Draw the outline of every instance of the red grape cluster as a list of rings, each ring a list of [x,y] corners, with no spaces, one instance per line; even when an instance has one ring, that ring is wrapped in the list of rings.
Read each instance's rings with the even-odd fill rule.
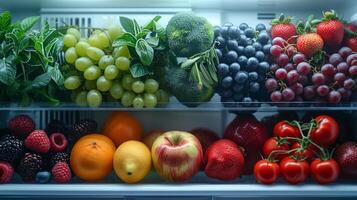
[[[265,86],[270,94],[270,97],[273,102],[279,102],[283,101],[287,102],[296,101],[300,102],[304,100],[309,101],[336,103],[343,101],[349,101],[353,92],[355,91],[357,78],[357,54],[353,53],[351,49],[347,47],[343,47],[336,53],[329,56],[326,64],[318,65],[314,66],[307,60],[305,54],[299,53],[293,45],[287,43],[284,39],[278,37],[273,39],[272,44],[273,45],[270,50],[271,54],[275,59],[275,64],[271,65],[270,76],[265,82]]]

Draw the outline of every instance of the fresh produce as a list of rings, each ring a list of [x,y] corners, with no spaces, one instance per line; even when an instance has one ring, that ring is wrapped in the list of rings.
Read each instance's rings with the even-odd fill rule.
[[[115,150],[116,149],[114,143],[107,137],[103,135],[95,134],[90,134],[83,137],[75,143],[72,149],[70,159],[70,165],[75,175],[82,179],[86,181],[97,181],[101,180],[107,176],[112,170],[113,166],[113,158]]]
[[[114,154],[113,165],[115,172],[120,179],[126,183],[136,183],[141,181],[149,172],[151,168],[151,152],[144,143],[137,141],[128,141],[121,144],[117,149]]]
[[[215,132],[207,128],[203,128],[199,127],[201,128],[195,128],[188,132],[192,133],[200,142],[202,147],[203,153],[205,156],[205,153],[208,147],[212,144],[218,140],[219,140],[219,138]]]
[[[117,147],[118,146],[123,143],[130,140],[141,140],[143,132],[143,128],[140,122],[130,114],[126,112],[113,112],[106,121],[102,131],[104,135],[108,136],[114,143]]]
[[[50,154],[50,164],[49,162],[50,166],[48,167],[52,168],[55,167],[53,166],[59,162],[64,162],[68,164],[70,164],[70,158],[69,153],[65,152],[55,152]]]
[[[230,140],[222,139],[215,142],[209,146],[204,156],[205,169],[204,170],[206,175],[212,178],[223,180],[233,180],[241,176],[243,171],[244,161],[244,157],[242,152],[236,144]]]
[[[147,133],[146,133],[142,140],[143,143],[151,150],[152,145],[156,139],[158,137],[164,133],[165,132],[160,129],[155,129],[151,131]]]
[[[317,183],[322,184],[327,184],[335,182],[339,176],[340,172],[340,166],[334,159],[322,160],[317,159],[313,161],[312,162],[310,166],[310,172],[312,177]]]
[[[339,19],[337,16],[336,12],[333,10],[329,11],[327,11],[323,13],[323,17],[321,22],[317,25],[317,29],[316,31],[323,39],[325,44],[331,47],[335,47],[339,46],[342,42],[344,37],[344,25]]]
[[[69,137],[72,142],[75,142],[82,137],[88,134],[89,134],[97,132],[98,125],[97,122],[91,119],[83,119],[73,124],[71,128],[71,133]]]
[[[21,159],[16,171],[22,178],[25,182],[30,182],[35,180],[36,176],[37,173],[41,171],[45,163],[43,158],[41,155],[33,153],[25,153],[25,154]]]
[[[224,138],[229,139],[235,142],[236,144],[244,149],[245,161],[244,170],[243,174],[247,175],[253,173],[254,164],[259,160],[260,160],[260,156],[258,152],[261,152],[263,145],[268,138],[267,128],[261,123],[252,115],[237,115],[235,119],[229,124],[225,130],[224,134]]]
[[[309,174],[310,170],[310,168],[308,162],[303,160],[294,160],[293,158],[287,157],[280,162],[280,169],[282,176],[285,180],[286,181],[291,184],[298,184],[304,182],[307,178]]]
[[[347,46],[353,50],[353,52],[357,52],[357,35],[356,33],[354,34],[355,36],[348,39],[347,42]]]
[[[266,95],[263,85],[266,74],[270,68],[269,50],[271,46],[270,37],[263,24],[259,30],[259,31],[249,27],[241,27],[241,29],[229,23],[221,27],[215,27],[215,39],[218,44],[216,51],[220,62],[217,66],[218,79],[219,79],[218,93],[221,97],[221,102],[228,102],[224,105],[231,105],[227,103],[238,102],[243,102],[247,104],[259,100],[264,100]]]
[[[42,130],[35,130],[25,139],[24,143],[26,148],[33,151],[37,153],[47,153],[50,149],[51,146],[50,141],[46,133]]]
[[[204,18],[196,15],[192,12],[181,12],[183,13],[178,13],[170,19],[166,29],[169,47],[177,56],[182,57],[189,57],[195,54],[205,51],[211,47],[214,35],[212,25]]]
[[[275,183],[278,178],[280,174],[280,168],[278,164],[274,162],[267,160],[261,160],[257,162],[254,167],[254,175],[257,181],[263,184],[271,184]]]
[[[357,178],[357,143],[355,142],[346,142],[337,148],[335,155],[335,157],[336,161],[340,164],[342,174],[346,177],[351,178]]]
[[[52,104],[57,104],[61,101],[66,100],[66,94],[63,90],[63,76],[60,67],[58,55],[62,48],[62,34],[58,31],[50,27],[48,23],[44,22],[43,26],[39,30],[34,29],[40,20],[40,16],[28,17],[18,22],[12,23],[12,18],[10,13],[6,11],[0,14],[0,41],[1,45],[0,56],[0,87],[0,100],[4,102],[14,102],[23,105],[28,105],[34,102],[48,102]]]
[[[22,156],[25,150],[24,146],[24,142],[16,137],[17,136],[10,135],[6,135],[2,137],[0,141],[0,160],[3,161],[11,163],[9,164],[14,164],[18,162]]]
[[[50,181],[51,177],[51,173],[47,171],[40,171],[42,172],[38,172],[36,175],[36,177],[35,182],[38,183],[45,184],[43,183],[48,183]]]
[[[54,167],[53,167],[51,172],[54,180],[57,183],[66,183],[70,181],[72,177],[71,170],[68,164],[64,162],[59,162],[57,163],[56,163]]]
[[[27,137],[31,132],[35,130],[35,123],[30,116],[26,115],[17,115],[15,116],[9,120],[8,125],[10,132],[16,136],[21,137]]]
[[[304,54],[307,58],[311,58],[314,54],[322,50],[323,46],[324,46],[324,42],[322,38],[319,34],[315,33],[305,33],[301,35],[300,35],[297,40],[297,49],[300,53]]]
[[[321,115],[314,118],[314,119],[316,123],[316,127],[311,131],[311,140],[315,142],[315,143],[323,146],[327,146],[335,143],[339,135],[339,128],[338,124],[335,119],[329,116],[325,115]]]
[[[275,157],[279,161],[288,156],[288,155],[287,151],[290,150],[289,143],[287,140],[275,137],[272,137],[265,141],[262,152],[264,157],[269,157],[274,151],[279,152]],[[285,154],[284,152],[285,150]]]
[[[286,121],[280,121],[274,126],[273,133],[274,136],[282,138],[287,137],[293,137],[298,138],[301,136],[300,133],[299,129],[295,125],[290,123]]]
[[[292,154],[294,156],[297,158],[305,159],[305,160],[309,161],[309,162],[314,160],[315,156],[315,149],[311,144],[303,142],[296,142],[291,145],[291,149],[293,149],[294,150]]]
[[[68,141],[66,137],[61,133],[54,133],[49,136],[50,145],[50,149],[55,152],[61,152],[65,151],[68,145]]]
[[[271,25],[272,25],[271,34],[272,38],[280,37],[287,41],[288,43],[292,43],[294,40],[294,36],[296,36],[296,26],[292,23],[291,22],[291,17],[286,17],[282,14],[279,18],[280,19],[276,19],[272,20]]]
[[[14,170],[10,163],[4,162],[5,161],[0,161],[0,184],[9,183],[11,180],[13,176],[14,172]]]
[[[187,132],[177,131],[170,131],[166,132],[157,138],[154,143],[151,150],[152,160],[157,173],[164,179],[168,181],[177,182],[181,182],[186,181],[193,177],[198,171],[200,167],[203,160],[203,154],[201,145],[198,139],[193,135]]]

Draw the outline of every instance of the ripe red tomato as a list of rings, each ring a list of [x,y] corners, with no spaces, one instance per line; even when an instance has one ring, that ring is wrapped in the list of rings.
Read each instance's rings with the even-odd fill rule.
[[[317,125],[317,127],[313,129],[310,135],[311,140],[318,144],[323,146],[327,146],[332,144],[335,143],[336,139],[338,138],[339,132],[339,126],[335,119],[329,116],[325,115],[320,115],[315,118]]]
[[[276,137],[271,137],[273,138],[270,138],[264,143],[263,148],[263,154],[266,158],[270,155],[272,151],[288,151],[289,149],[289,145],[286,141],[282,141],[280,140]],[[282,160],[283,158],[288,156],[288,154],[286,153],[282,153],[278,152],[280,153],[275,153],[273,154],[273,158],[275,158],[278,160]]]
[[[277,163],[268,161],[269,160],[261,160],[257,162],[254,167],[254,175],[257,181],[263,184],[272,184],[276,181],[279,176],[280,172],[279,166]]]
[[[280,163],[280,167],[281,173],[285,181],[286,180],[288,183],[293,184],[297,184],[301,183],[305,181],[309,174],[309,163],[306,161],[298,161],[293,159],[289,157],[285,157]]]
[[[294,126],[289,124],[288,122],[284,121],[279,121],[274,127],[273,131],[273,135],[277,137],[278,136],[282,138],[287,137],[291,137],[300,138],[301,136],[300,132],[298,128]]]
[[[295,151],[291,154],[294,156],[300,158],[305,158],[308,162],[312,161],[315,158],[313,148],[310,144],[307,148],[303,149],[301,149],[301,144],[297,142],[295,143],[291,146],[291,149],[297,149],[297,151]]]
[[[340,172],[340,167],[338,163],[333,159],[327,160],[323,160],[317,159],[313,161],[310,166],[310,170],[312,177],[317,183],[322,184],[328,184],[336,181],[339,176]]]

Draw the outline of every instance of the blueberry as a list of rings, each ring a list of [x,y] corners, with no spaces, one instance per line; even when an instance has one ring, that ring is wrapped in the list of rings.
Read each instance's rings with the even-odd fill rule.
[[[244,30],[239,30],[241,36],[245,35],[244,34]]]
[[[259,83],[255,82],[250,82],[249,87],[249,91],[253,93],[255,93],[259,91],[260,87]]]
[[[259,64],[259,62],[257,58],[253,57],[252,57],[248,59],[247,63],[247,67],[248,71],[255,71],[257,68]]]
[[[231,98],[233,94],[231,90],[224,90],[222,93],[222,97],[225,98]]]
[[[260,33],[259,34],[257,40],[258,41],[262,44],[265,45],[263,44],[267,44],[270,38],[268,33],[266,32],[262,32]]]
[[[243,23],[239,25],[239,29],[244,31],[246,29],[250,26],[247,25],[249,24]]]
[[[263,46],[263,52],[266,54],[270,54],[270,50],[272,46],[271,44],[267,44]]]
[[[250,81],[254,81],[258,80],[258,73],[256,72],[252,72],[248,73],[249,82]]]
[[[255,57],[260,61],[258,62],[263,62],[265,59],[265,55],[262,51],[258,51],[255,53]]]
[[[229,27],[225,26],[224,25],[221,29],[221,34],[223,38],[228,38],[228,35]]]
[[[231,64],[231,63],[235,62],[238,56],[236,52],[234,51],[230,51],[225,55],[224,59],[227,64]]]
[[[243,102],[248,103],[252,102],[252,101],[251,97],[244,97],[243,100]]]
[[[244,53],[244,48],[246,47],[240,46],[239,45],[237,51],[238,55],[243,55]]]
[[[249,38],[255,38],[255,30],[253,28],[249,27],[248,28],[244,30],[245,35]]]
[[[221,33],[221,27],[219,26],[214,26],[214,37],[217,38]]]
[[[242,66],[240,67],[245,67],[247,64],[248,58],[245,56],[239,56],[238,60],[237,58],[238,63]]]
[[[261,51],[262,49],[262,45],[260,43],[256,42],[255,41],[252,45],[255,49],[257,51]]]
[[[228,40],[227,44],[227,48],[230,50],[232,50],[237,51],[238,49],[238,42],[235,40]]]
[[[216,40],[218,43],[218,48],[223,49],[226,45],[226,41],[223,37],[219,36],[218,36]]]
[[[39,183],[46,183],[50,181],[51,177],[51,173],[47,171],[41,171],[43,172],[38,172],[36,175],[36,182]]]
[[[233,81],[232,77],[228,76],[223,79],[221,84],[223,88],[227,88],[231,87]]]
[[[268,62],[261,62],[260,64],[259,62],[258,72],[263,75],[265,75],[265,73],[266,73],[270,70],[270,66]]]
[[[219,49],[215,49],[216,53],[216,55],[217,55],[219,59],[221,59],[223,55],[221,50]]]
[[[240,102],[242,100],[243,96],[242,94],[234,94],[233,96],[233,100],[236,102]]]
[[[233,92],[237,93],[241,93],[244,89],[244,85],[242,84],[236,84],[238,83],[234,84],[232,89],[233,91]]]
[[[247,37],[245,35],[241,35],[241,38],[238,43],[240,46],[246,46],[247,44]]]
[[[227,27],[232,27],[233,25],[233,23],[229,22],[227,22],[222,26]]]
[[[231,26],[229,29],[228,35],[230,36],[228,37],[235,39],[239,39],[240,37],[240,33],[238,27],[234,26]]]
[[[250,57],[254,56],[256,52],[254,47],[251,45],[249,45],[245,47],[244,51],[244,55],[248,57]]]
[[[227,64],[223,63],[222,63],[220,64],[219,64],[217,68],[218,68],[218,74],[222,77],[224,77],[229,74],[229,66]]]
[[[248,45],[252,45],[253,44],[253,40],[249,38],[246,40],[247,44]]]
[[[260,23],[261,24],[256,25],[256,31],[262,32],[260,31],[266,30],[266,26],[264,24]]]
[[[240,71],[240,65],[237,63],[236,62],[232,63],[229,67],[230,72],[233,76],[234,75],[238,72]]]
[[[238,72],[235,77],[235,81],[238,83],[243,83],[247,81],[248,77],[248,75],[246,73],[242,72]]]

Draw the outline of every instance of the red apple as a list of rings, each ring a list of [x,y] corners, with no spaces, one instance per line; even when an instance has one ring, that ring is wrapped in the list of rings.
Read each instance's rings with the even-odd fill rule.
[[[147,133],[144,137],[142,141],[150,150],[152,146],[152,145],[156,139],[158,137],[162,134],[164,133],[162,132],[165,132],[160,129],[155,129]]]
[[[190,131],[190,133],[191,133],[197,137],[201,144],[202,145],[203,153],[205,153],[206,149],[212,144],[219,139],[215,132],[207,128],[196,128]]]
[[[195,136],[190,133],[181,131],[170,131],[163,134],[157,138],[154,142],[151,150],[152,156],[153,164],[157,172],[160,176],[166,180],[176,182],[182,182],[188,180],[195,175],[198,171],[202,162],[203,158],[203,154],[202,147],[199,141]]]

